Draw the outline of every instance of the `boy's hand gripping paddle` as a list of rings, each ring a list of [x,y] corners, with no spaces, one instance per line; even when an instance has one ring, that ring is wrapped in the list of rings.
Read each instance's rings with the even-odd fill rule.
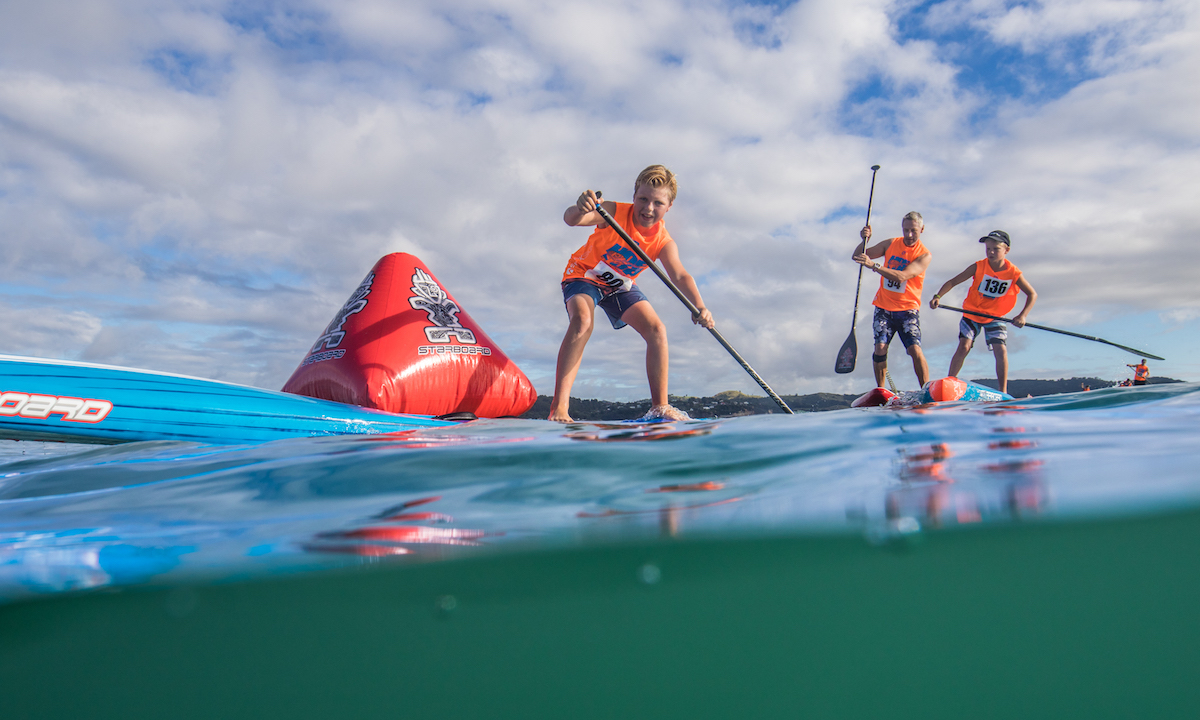
[[[857,350],[855,331],[863,266],[860,265],[858,275],[854,308],[852,319],[852,327],[848,337],[838,352],[835,364],[835,372],[839,374],[851,373],[855,369]],[[873,171],[865,226],[869,226],[876,172],[881,168],[878,164],[871,167]],[[863,253],[866,248],[866,240],[862,240]]]
[[[658,266],[601,205],[598,201],[595,209],[608,225],[613,228],[625,242],[638,256],[667,286],[695,317],[700,315],[699,309],[690,301]],[[795,414],[790,408],[723,337],[714,327],[707,329],[742,367],[779,406],[786,414]],[[603,193],[596,192],[597,200]]]

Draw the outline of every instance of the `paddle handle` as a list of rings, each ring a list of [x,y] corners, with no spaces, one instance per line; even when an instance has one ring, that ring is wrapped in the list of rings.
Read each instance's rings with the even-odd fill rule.
[[[625,242],[690,311],[693,317],[701,316],[700,310],[682,292],[661,269],[614,219],[608,211],[598,202],[596,210],[604,220]],[[735,349],[734,349],[714,327],[707,329],[712,335],[773,400],[788,414],[794,414],[793,410],[770,387]],[[597,198],[601,197],[601,193],[597,193]]]
[[[1166,359],[1147,352],[1115,343],[1096,337],[1059,329],[1027,322],[1024,326],[1106,344],[1126,351],[1136,355],[1161,361]],[[984,317],[1012,324],[1013,319],[992,315],[974,310],[968,311],[960,308],[939,303],[938,307],[956,312]]]

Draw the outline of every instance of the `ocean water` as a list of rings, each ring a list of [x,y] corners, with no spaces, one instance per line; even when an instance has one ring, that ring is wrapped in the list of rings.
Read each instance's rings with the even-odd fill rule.
[[[780,716],[1019,717],[1189,715],[1200,699],[1192,674],[1200,661],[1200,577],[1193,570],[1200,539],[1200,383],[1111,389],[998,403],[757,416],[648,425],[492,420],[386,436],[301,439],[238,447],[159,442],[106,446],[4,442],[0,469],[0,674],[23,691],[0,696],[6,716],[216,717],[253,716],[457,717]]]
[[[722,538],[770,535],[854,534],[872,543],[959,526],[1154,513],[1200,504],[1200,385],[1177,384],[1076,393],[992,405],[948,404],[904,410],[871,409],[641,425],[581,423],[566,426],[529,420],[480,420],[452,428],[387,435],[300,439],[245,446],[212,446],[175,442],[144,442],[110,447],[4,441],[0,469],[0,602],[99,588],[220,581],[343,566],[414,563],[567,546],[579,547],[658,538]]]

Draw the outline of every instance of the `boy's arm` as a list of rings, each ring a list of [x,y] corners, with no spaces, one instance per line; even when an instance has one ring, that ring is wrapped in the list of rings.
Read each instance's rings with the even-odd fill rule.
[[[1025,304],[1020,314],[1015,317],[1012,324],[1017,327],[1022,327],[1026,324],[1027,316],[1037,300],[1037,294],[1033,287],[1022,274],[1018,279],[1016,284],[1020,290],[1026,294],[1026,299]]]
[[[569,226],[587,226],[604,225],[603,219],[595,209],[599,201],[595,193],[589,189],[582,193],[575,204],[567,208],[564,213],[564,222]],[[616,203],[604,200],[603,206],[611,214],[616,211]]]
[[[930,301],[929,305],[931,309],[936,309],[939,305],[940,298],[956,286],[973,276],[975,271],[975,266],[973,263],[957,275],[944,283],[942,287],[933,296]]]
[[[715,324],[711,313],[705,306],[693,277],[685,269],[679,257],[676,243],[672,240],[665,244],[659,254],[659,258],[667,274],[672,281],[700,312],[699,316],[693,316],[693,322],[709,329],[713,328]]]

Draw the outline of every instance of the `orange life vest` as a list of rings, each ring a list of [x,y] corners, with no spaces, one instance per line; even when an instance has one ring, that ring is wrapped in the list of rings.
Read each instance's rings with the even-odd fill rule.
[[[648,266],[625,243],[611,226],[598,227],[582,247],[573,254],[569,260],[563,275],[563,282],[574,280],[584,280],[615,290],[630,290],[637,276]],[[656,260],[662,250],[672,239],[661,221],[650,228],[641,228],[634,222],[632,204],[616,203],[616,208],[612,215],[618,223],[638,244],[652,260]]]
[[[923,282],[925,273],[921,274],[899,283],[882,276],[880,286],[872,305],[888,311],[902,311],[920,308]],[[884,257],[884,267],[902,272],[912,262],[929,252],[919,239],[913,247],[906,246],[902,237],[892,238]]]
[[[1018,291],[1017,283],[1023,274],[1011,261],[1007,261],[1004,269],[997,271],[992,269],[989,261],[985,258],[976,263],[972,284],[963,303],[964,310],[981,312],[997,316],[1005,316],[1015,307]],[[984,325],[995,321],[990,318],[974,315],[967,312],[965,317]]]

